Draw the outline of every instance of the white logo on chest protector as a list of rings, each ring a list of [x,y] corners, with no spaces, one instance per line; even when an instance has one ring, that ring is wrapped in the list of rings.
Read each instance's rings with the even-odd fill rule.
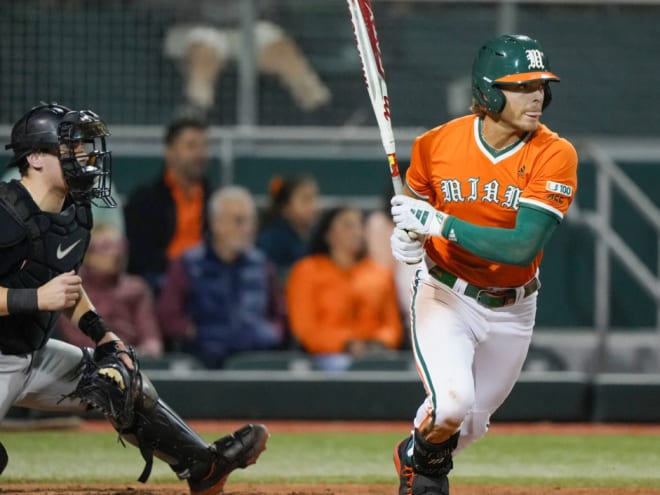
[[[543,54],[540,50],[536,49],[526,50],[526,56],[529,63],[528,65],[528,69],[535,69],[546,70],[543,62]]]
[[[58,245],[56,252],[56,258],[59,260],[63,259],[66,256],[75,248],[75,246],[81,242],[81,239],[80,239],[69,246],[63,250],[61,244]]]

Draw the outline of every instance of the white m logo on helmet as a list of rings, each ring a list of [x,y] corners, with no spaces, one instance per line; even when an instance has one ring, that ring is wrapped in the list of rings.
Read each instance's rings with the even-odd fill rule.
[[[526,56],[529,63],[528,65],[528,69],[535,69],[546,70],[543,61],[543,52],[537,49],[526,50]]]

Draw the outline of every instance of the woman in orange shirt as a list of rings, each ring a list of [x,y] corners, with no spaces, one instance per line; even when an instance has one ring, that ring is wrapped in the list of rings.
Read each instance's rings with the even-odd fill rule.
[[[365,256],[364,220],[361,211],[348,207],[340,207],[328,211],[321,219],[310,244],[310,254],[293,265],[287,286],[287,300],[291,330],[305,350],[317,356],[319,366],[326,369],[342,369],[350,365],[350,356],[358,356],[375,349],[396,349],[402,341],[403,330],[392,271],[385,268]]]

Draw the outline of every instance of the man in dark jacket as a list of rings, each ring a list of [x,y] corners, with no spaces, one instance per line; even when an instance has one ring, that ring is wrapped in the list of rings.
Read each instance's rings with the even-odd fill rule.
[[[257,223],[256,207],[250,192],[239,186],[227,186],[215,192],[210,199],[210,232],[204,243],[186,251],[169,266],[165,283],[161,292],[158,310],[163,334],[178,342],[183,350],[192,353],[210,368],[221,368],[226,357],[237,352],[277,348],[283,342],[285,315],[283,296],[276,280],[274,267],[260,250],[254,247],[254,239]]]
[[[165,168],[152,183],[140,187],[133,192],[125,208],[126,234],[130,244],[128,271],[143,276],[149,283],[155,293],[159,292],[169,260],[178,257],[184,250],[201,242],[207,225],[205,208],[209,195],[209,185],[207,181],[208,158],[207,129],[205,122],[190,118],[181,118],[168,125],[165,137]]]

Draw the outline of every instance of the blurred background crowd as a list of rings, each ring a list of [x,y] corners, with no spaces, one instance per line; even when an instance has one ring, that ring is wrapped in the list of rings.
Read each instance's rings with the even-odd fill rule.
[[[0,133],[6,140],[12,121],[41,100],[97,111],[110,126],[117,210],[97,209],[92,242],[81,273],[87,290],[105,319],[146,361],[184,355],[204,368],[227,368],[251,351],[309,355],[314,368],[334,371],[351,369],[362,359],[409,349],[408,285],[415,267],[395,263],[389,252],[390,221],[387,206],[391,191],[386,165],[362,76],[344,0],[115,0],[16,0],[0,3]],[[660,372],[660,215],[656,185],[660,186],[660,124],[656,118],[660,101],[660,2],[655,2],[372,0],[385,64],[399,153],[404,169],[413,137],[424,130],[469,111],[471,60],[482,42],[501,32],[521,32],[540,39],[561,82],[553,91],[554,101],[543,120],[576,143],[580,156],[580,192],[542,267],[544,292],[528,368]],[[82,333],[62,322],[59,337],[79,345],[89,345]]]

